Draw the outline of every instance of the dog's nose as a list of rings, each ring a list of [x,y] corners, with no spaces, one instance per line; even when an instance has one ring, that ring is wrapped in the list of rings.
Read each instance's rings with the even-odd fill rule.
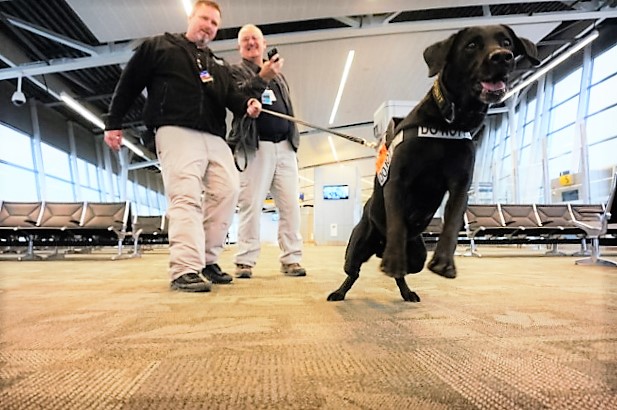
[[[513,53],[511,51],[507,50],[496,50],[492,52],[491,52],[489,56],[489,61],[494,64],[498,64],[509,63],[513,61],[514,57]]]

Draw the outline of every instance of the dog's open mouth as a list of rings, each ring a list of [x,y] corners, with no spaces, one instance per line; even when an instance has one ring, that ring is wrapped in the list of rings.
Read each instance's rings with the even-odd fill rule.
[[[481,89],[480,98],[483,102],[488,104],[498,102],[505,94],[507,90],[507,86],[505,81],[501,80],[497,81],[480,81]]]

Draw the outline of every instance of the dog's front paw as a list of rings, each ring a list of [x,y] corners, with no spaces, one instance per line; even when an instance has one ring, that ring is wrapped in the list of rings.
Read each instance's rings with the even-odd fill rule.
[[[327,298],[327,301],[343,301],[345,298],[345,293],[341,292],[337,290],[337,291],[332,292]]]
[[[408,302],[412,302],[416,303],[420,302],[420,299],[416,292],[409,290],[409,292],[401,292],[401,295],[404,301]]]
[[[429,270],[443,277],[451,279],[456,278],[457,274],[456,269],[454,263],[451,259],[440,258],[434,255],[430,262],[429,262],[427,266]]]

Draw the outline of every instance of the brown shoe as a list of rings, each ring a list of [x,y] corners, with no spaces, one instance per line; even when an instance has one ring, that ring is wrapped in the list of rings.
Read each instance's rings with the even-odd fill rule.
[[[301,277],[306,276],[306,270],[298,263],[292,263],[290,264],[281,264],[281,272],[286,276],[297,277]]]
[[[183,275],[173,280],[170,284],[170,289],[185,292],[209,292],[211,289],[211,283],[201,272],[197,273],[190,272]]]
[[[252,267],[248,265],[242,264],[236,264],[235,276],[238,278],[243,279],[250,279],[252,276]]]

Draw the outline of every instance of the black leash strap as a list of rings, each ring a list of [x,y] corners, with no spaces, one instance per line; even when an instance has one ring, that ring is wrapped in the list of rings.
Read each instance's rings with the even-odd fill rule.
[[[374,142],[369,142],[362,138],[356,137],[341,133],[331,129],[325,128],[308,123],[300,119],[281,113],[262,108],[261,111],[268,114],[294,122],[322,131],[329,133],[359,144],[364,145],[371,148],[375,148],[378,144]]]

